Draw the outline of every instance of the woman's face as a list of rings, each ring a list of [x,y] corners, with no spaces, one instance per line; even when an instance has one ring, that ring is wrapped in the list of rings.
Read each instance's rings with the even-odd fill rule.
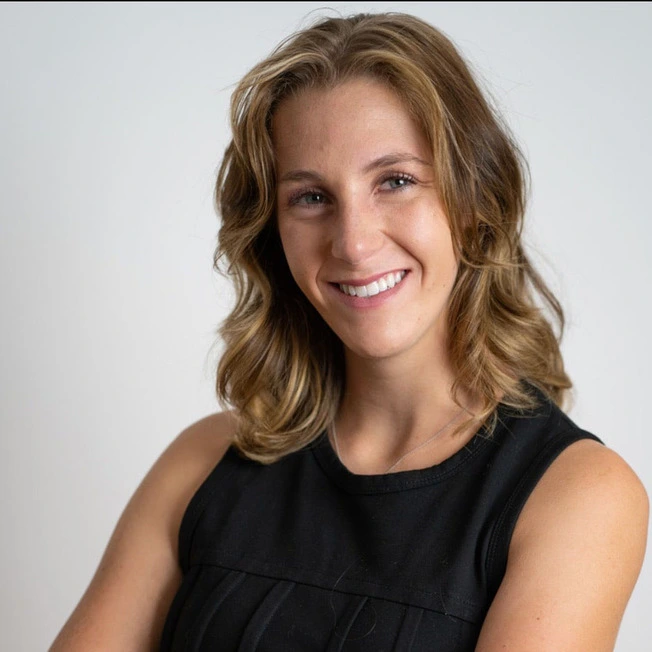
[[[449,227],[435,187],[431,147],[397,95],[382,83],[367,79],[354,79],[330,89],[305,90],[282,101],[273,118],[273,138],[277,167],[277,205],[278,227],[287,262],[297,285],[350,352],[365,358],[388,358],[402,355],[427,356],[446,342],[446,305],[458,270]]]

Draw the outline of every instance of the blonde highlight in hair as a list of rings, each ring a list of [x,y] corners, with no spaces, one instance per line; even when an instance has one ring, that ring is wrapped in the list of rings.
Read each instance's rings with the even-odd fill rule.
[[[385,13],[325,19],[285,40],[270,56],[252,69],[241,81],[232,96],[231,115],[232,140],[226,150],[216,183],[216,204],[222,220],[214,262],[217,269],[224,258],[236,288],[236,304],[219,331],[226,346],[218,368],[216,388],[220,401],[237,409],[239,426],[234,445],[247,457],[267,464],[312,442],[333,421],[344,387],[344,347],[294,283],[283,253],[275,219],[275,169],[270,126],[275,109],[283,99],[309,88],[330,88],[349,79],[363,77],[376,79],[396,91],[432,145],[438,188],[449,221],[459,268],[448,311],[449,353],[456,372],[453,397],[461,391],[479,398],[482,409],[472,417],[493,427],[498,402],[523,410],[535,406],[529,385],[536,386],[559,405],[571,383],[564,370],[559,344],[564,324],[562,307],[526,257],[521,241],[526,199],[526,166],[518,147],[485,99],[465,62],[446,36],[422,20],[405,14]],[[557,336],[545,309],[560,328]]]

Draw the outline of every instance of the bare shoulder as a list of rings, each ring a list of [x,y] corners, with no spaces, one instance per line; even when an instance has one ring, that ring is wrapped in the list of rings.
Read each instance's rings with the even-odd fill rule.
[[[220,460],[230,445],[237,425],[234,412],[222,412],[209,415],[193,423],[181,432],[162,454],[152,470],[154,474],[153,480],[171,484],[177,490],[194,492],[212,469]]]
[[[183,442],[195,446],[206,447],[209,449],[213,448],[217,452],[223,452],[230,444],[233,438],[237,424],[237,417],[233,411],[226,411],[211,414],[200,419],[190,425],[180,433],[173,444]]]
[[[630,466],[614,451],[592,440],[581,440],[571,445],[559,455],[544,474],[527,501],[518,519],[510,546],[506,574],[484,624],[477,651],[528,649],[532,651],[568,650],[592,652],[612,650],[624,611],[641,569],[646,546],[649,505],[645,488]]]
[[[161,507],[167,513],[161,515],[169,525],[175,556],[177,552],[177,533],[184,512],[193,495],[222,457],[232,441],[236,426],[236,416],[231,412],[222,412],[209,415],[195,422],[182,431],[161,455],[143,481],[139,490],[156,495]]]
[[[127,505],[118,522],[90,585],[51,647],[51,652],[96,649],[123,652],[156,649],[165,617],[181,579],[178,563],[178,533],[182,517],[192,496],[228,449],[236,428],[236,419],[231,412],[208,415],[192,424],[177,436],[159,457],[144,478]]]
[[[649,506],[647,493],[641,481],[624,459],[612,450],[592,440],[586,439],[574,443],[561,453],[543,476],[527,502],[517,524],[512,543],[513,547],[527,542],[528,537],[534,533],[539,537],[544,522],[562,524],[566,527],[573,527],[575,520],[578,528],[589,524],[608,529],[628,525],[633,536],[646,532]]]

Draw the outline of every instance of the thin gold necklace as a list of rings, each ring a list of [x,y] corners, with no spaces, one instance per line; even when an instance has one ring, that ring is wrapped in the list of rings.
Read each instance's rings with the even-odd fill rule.
[[[383,472],[385,474],[391,471],[408,456],[430,443],[443,433],[448,427],[452,425],[465,410],[463,407],[461,410],[454,415],[452,419],[448,422],[433,435],[417,446],[407,452],[400,457]],[[338,457],[342,462],[342,457],[340,452],[335,425],[332,423],[330,428],[332,433],[335,446],[335,450]]]

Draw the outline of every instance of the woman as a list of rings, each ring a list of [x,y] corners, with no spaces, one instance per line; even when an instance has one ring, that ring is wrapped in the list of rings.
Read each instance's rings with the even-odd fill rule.
[[[563,326],[561,307],[527,260],[520,239],[525,200],[523,166],[517,149],[486,102],[455,47],[436,29],[409,15],[383,14],[324,20],[290,38],[246,76],[233,94],[231,141],[217,181],[217,201],[223,220],[216,260],[227,258],[239,301],[221,329],[226,348],[218,370],[217,393],[233,410],[208,417],[186,429],[159,459],[126,508],[89,589],[51,650],[237,649],[296,650],[610,650],[643,560],[647,522],[647,496],[631,468],[593,435],[577,427],[559,408],[569,386],[555,333],[538,302],[543,301]]]

